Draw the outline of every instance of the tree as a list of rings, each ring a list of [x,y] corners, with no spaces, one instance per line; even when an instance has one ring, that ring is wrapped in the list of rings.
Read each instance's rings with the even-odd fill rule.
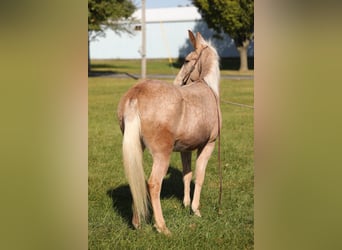
[[[119,34],[123,32],[131,32],[128,28],[127,21],[132,20],[130,17],[136,9],[136,7],[131,0],[88,0],[88,73],[91,70],[90,65],[90,41],[94,40],[97,37],[105,35],[104,30],[107,28],[111,28],[115,32]]]
[[[234,41],[240,55],[240,71],[244,71],[248,70],[247,55],[247,50],[253,35],[254,29],[254,0],[192,0],[193,4],[198,8],[203,18],[207,23],[209,28],[212,28],[219,34],[223,32],[229,35]]]

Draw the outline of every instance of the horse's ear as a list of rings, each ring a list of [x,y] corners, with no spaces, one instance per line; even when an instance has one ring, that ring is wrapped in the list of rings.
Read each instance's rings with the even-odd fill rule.
[[[191,43],[196,50],[196,39],[194,35],[191,30],[188,30],[189,38]]]
[[[201,44],[206,44],[206,43],[204,39],[200,33],[201,32],[197,32],[196,41],[197,46]]]

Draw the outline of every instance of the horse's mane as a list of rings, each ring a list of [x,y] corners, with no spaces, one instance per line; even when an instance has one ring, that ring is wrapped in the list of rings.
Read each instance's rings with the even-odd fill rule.
[[[210,87],[216,94],[218,97],[219,95],[219,86],[220,80],[219,57],[215,47],[212,45],[210,41],[206,41],[206,45],[204,46],[208,46],[208,48],[205,54],[207,55],[200,59],[206,62],[201,64],[207,66],[206,68],[202,69],[203,71],[203,79]]]

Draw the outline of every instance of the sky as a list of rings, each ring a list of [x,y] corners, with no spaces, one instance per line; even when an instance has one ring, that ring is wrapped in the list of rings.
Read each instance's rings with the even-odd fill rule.
[[[192,5],[191,2],[191,0],[146,0],[146,8],[150,9],[151,8],[163,8],[172,7],[176,7],[179,5],[186,6],[188,3],[188,5]],[[134,0],[138,8],[141,6],[141,1],[139,0]]]

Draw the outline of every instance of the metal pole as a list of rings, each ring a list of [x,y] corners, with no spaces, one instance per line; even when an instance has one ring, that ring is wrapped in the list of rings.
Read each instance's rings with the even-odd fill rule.
[[[141,77],[142,79],[146,79],[146,30],[145,7],[145,0],[142,0],[142,10],[141,21],[142,39],[142,43],[141,54],[142,58],[141,65]]]

